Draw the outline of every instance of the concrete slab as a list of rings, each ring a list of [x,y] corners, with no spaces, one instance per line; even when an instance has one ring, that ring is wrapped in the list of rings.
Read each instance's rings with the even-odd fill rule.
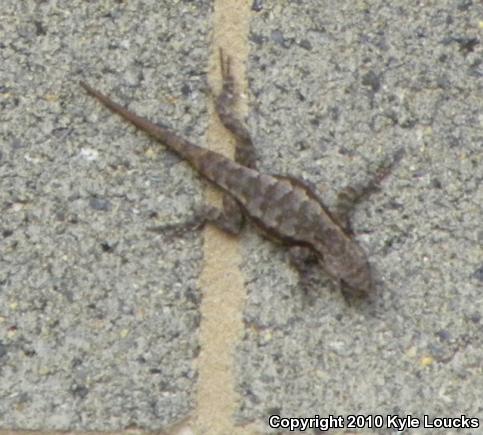
[[[365,431],[391,432],[386,415],[438,418],[443,416],[483,418],[482,337],[482,144],[482,8],[479,2],[446,0],[424,5],[403,2],[305,1],[254,2],[250,35],[251,52],[248,64],[250,103],[249,123],[260,157],[261,170],[303,177],[318,187],[330,206],[342,186],[363,180],[381,160],[403,149],[404,157],[376,195],[357,209],[352,226],[370,258],[378,291],[366,301],[348,304],[321,273],[314,272],[309,292],[301,291],[297,275],[288,264],[284,250],[247,230],[241,239],[248,296],[244,315],[245,335],[235,358],[239,398],[238,424],[253,423],[268,431],[268,415],[314,417],[343,416],[346,431],[349,415],[384,416],[383,428],[369,427],[370,417],[363,423]],[[130,104],[131,110],[166,122],[192,139],[204,138],[207,121],[207,81],[211,1],[101,3],[23,3],[7,0],[2,7],[2,121],[0,153],[0,362],[0,428],[29,430],[162,430],[194,413],[196,404],[200,277],[203,261],[201,233],[165,228],[191,220],[202,203],[202,183],[189,167],[86,97],[76,83],[80,78]]]
[[[281,250],[255,237],[244,242],[244,265],[249,295],[245,314],[246,334],[239,357],[240,393],[244,398],[238,417],[243,422],[273,414],[284,416],[329,416],[369,415],[461,416],[483,417],[482,337],[482,241],[481,222],[483,198],[482,69],[481,21],[483,14],[481,3],[446,1],[422,5],[399,1],[392,2],[310,1],[268,3],[252,20],[249,77],[252,98],[250,123],[265,171],[303,176],[322,190],[330,204],[340,187],[365,179],[367,167],[373,167],[386,156],[403,149],[404,158],[383,184],[381,191],[359,207],[352,223],[358,239],[369,254],[378,291],[368,302],[353,306],[347,305],[338,291],[332,291],[322,277],[316,278],[310,295],[302,294]]]
[[[191,221],[201,200],[201,185],[189,167],[102,108],[78,86],[80,78],[121,100],[142,114],[155,114],[193,138],[202,136],[206,127],[206,71],[210,2],[140,2],[26,2],[7,1],[2,3],[2,129],[0,169],[1,238],[0,269],[1,326],[0,428],[58,430],[117,430],[132,426],[158,430],[186,417],[192,410],[196,371],[192,364],[198,352],[197,333],[200,295],[197,283],[202,258],[200,232],[156,231],[160,226]]]

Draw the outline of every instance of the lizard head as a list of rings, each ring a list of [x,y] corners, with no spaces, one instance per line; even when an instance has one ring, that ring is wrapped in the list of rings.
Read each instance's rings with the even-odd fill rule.
[[[343,291],[347,294],[358,296],[363,296],[367,295],[373,291],[373,286],[370,267],[366,255],[356,243],[352,242],[345,246],[344,255],[340,257],[336,258],[335,264],[332,265],[333,272],[335,271],[339,282]]]
[[[319,258],[325,271],[331,276],[334,281],[340,284],[345,294],[363,296],[372,292],[374,287],[372,282],[370,266],[365,253],[355,241],[348,237],[332,237],[328,237],[326,232],[326,237],[323,239],[325,243],[315,247]],[[326,242],[330,239],[330,243]]]
[[[352,295],[363,296],[367,295],[373,291],[373,285],[369,265],[366,260],[365,264],[353,269],[340,278],[340,284],[343,292]]]

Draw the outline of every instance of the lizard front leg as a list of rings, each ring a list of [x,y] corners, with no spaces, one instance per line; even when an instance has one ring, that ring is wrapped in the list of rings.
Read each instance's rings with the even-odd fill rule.
[[[288,251],[291,265],[297,270],[302,277],[307,275],[310,271],[312,265],[316,264],[318,260],[316,256],[313,251],[309,248],[304,246],[291,246]]]
[[[302,306],[305,308],[313,305],[314,301],[318,296],[319,278],[316,272],[316,265],[318,264],[319,260],[313,251],[309,247],[303,246],[290,246],[288,249],[289,258],[291,266],[296,269],[298,276],[298,283],[302,292]]]
[[[311,290],[315,284],[312,281],[314,269],[314,265],[320,261],[315,254],[310,248],[302,246],[293,246],[289,248],[289,256],[291,265],[297,270],[299,276],[301,287],[304,292],[304,303],[312,302],[310,301],[313,296]],[[352,301],[365,296],[363,293],[358,293],[353,290],[346,287],[343,282],[335,282],[332,278],[327,283],[334,288],[340,290],[345,301],[348,303]]]
[[[372,194],[376,192],[380,189],[380,184],[384,178],[388,176],[394,167],[401,159],[403,155],[403,150],[400,150],[390,159],[385,160],[378,165],[377,169],[369,174],[369,176],[365,182],[357,185],[349,185],[339,192],[335,209],[332,213],[339,223],[349,234],[353,233],[350,224],[350,219],[357,205],[368,198]]]

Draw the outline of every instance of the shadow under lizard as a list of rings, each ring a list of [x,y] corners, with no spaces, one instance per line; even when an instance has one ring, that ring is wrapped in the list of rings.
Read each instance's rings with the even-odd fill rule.
[[[246,126],[233,112],[236,101],[235,85],[230,66],[230,58],[220,50],[221,68],[223,83],[222,91],[216,100],[216,109],[223,125],[233,133],[237,141],[234,162],[220,154],[192,143],[168,128],[157,125],[131,112],[84,82],[79,82],[85,90],[111,110],[168,147],[188,162],[204,177],[224,191],[223,210],[207,205],[205,211],[206,220],[229,233],[238,234],[246,217],[264,234],[288,247],[292,264],[302,272],[308,262],[317,259],[331,279],[343,289],[346,295],[365,295],[373,290],[370,266],[366,255],[353,236],[349,223],[349,215],[355,204],[376,188],[380,181],[389,171],[391,165],[381,166],[366,185],[348,189],[342,194],[334,211],[330,212],[318,197],[313,188],[302,181],[292,177],[265,174],[256,170],[255,150]]]

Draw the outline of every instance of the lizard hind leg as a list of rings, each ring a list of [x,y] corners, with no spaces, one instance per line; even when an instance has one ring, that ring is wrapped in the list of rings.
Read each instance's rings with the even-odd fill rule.
[[[215,107],[220,120],[225,127],[233,134],[236,140],[235,161],[247,167],[254,169],[256,168],[256,152],[247,127],[244,121],[240,118],[235,109],[238,99],[238,95],[235,88],[235,79],[231,69],[232,60],[229,55],[225,55],[221,47],[219,51],[222,82],[222,89],[215,101]]]
[[[203,205],[195,214],[194,218],[182,223],[167,224],[148,227],[146,229],[149,231],[166,235],[170,237],[180,237],[189,232],[200,229],[208,222],[219,229],[232,235],[238,235],[242,230],[244,222],[244,217],[241,209],[237,202],[227,194],[223,194],[223,208],[219,208],[208,204]]]
[[[233,235],[237,235],[241,232],[244,223],[244,219],[242,211],[235,199],[225,193],[223,196],[223,207],[222,209],[209,205],[205,205],[203,211],[205,222],[209,222],[221,230]]]

